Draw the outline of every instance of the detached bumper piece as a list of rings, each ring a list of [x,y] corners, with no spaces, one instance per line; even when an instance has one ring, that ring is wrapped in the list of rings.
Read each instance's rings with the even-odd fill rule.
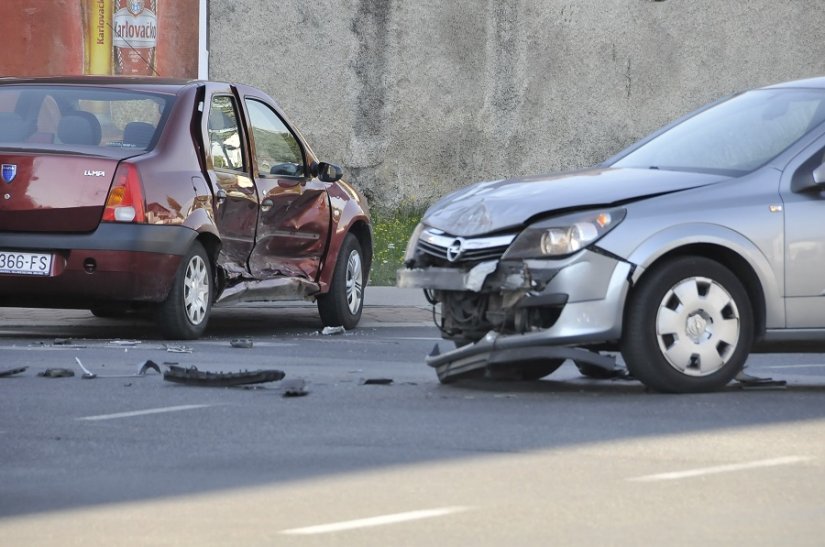
[[[199,371],[196,367],[184,367],[172,365],[162,376],[165,381],[203,387],[229,387],[278,381],[284,378],[285,372],[273,369],[269,370],[245,371],[228,373]]]
[[[462,379],[499,376],[501,372],[511,369],[517,370],[526,367],[533,367],[552,360],[571,360],[578,365],[589,365],[604,369],[606,373],[616,371],[615,358],[581,348],[555,345],[536,345],[535,340],[523,340],[517,335],[500,337],[491,332],[478,342],[442,354],[437,343],[426,360],[427,364],[436,369],[439,380],[443,383],[449,383]]]

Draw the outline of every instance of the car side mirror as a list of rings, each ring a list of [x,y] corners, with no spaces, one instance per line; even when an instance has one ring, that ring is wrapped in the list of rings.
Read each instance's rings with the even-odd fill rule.
[[[313,163],[311,167],[312,174],[320,180],[324,182],[335,182],[341,179],[343,175],[343,171],[341,167],[335,164],[324,162]]]
[[[820,185],[825,183],[825,162],[813,171],[813,179],[816,184]]]

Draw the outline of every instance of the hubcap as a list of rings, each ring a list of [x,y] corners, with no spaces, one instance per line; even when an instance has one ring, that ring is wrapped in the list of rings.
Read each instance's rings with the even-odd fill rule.
[[[740,333],[740,316],[735,302],[726,289],[712,279],[700,277],[692,277],[679,282],[666,293],[658,308],[656,318],[656,330],[658,345],[667,362],[676,370],[690,376],[706,376],[717,372],[730,360],[738,344]]]
[[[207,267],[204,261],[201,257],[196,255],[190,261],[186,270],[184,282],[184,304],[188,320],[195,325],[201,324],[205,317],[209,300],[209,279]]]
[[[357,314],[361,306],[361,302],[363,297],[363,291],[362,266],[360,254],[354,250],[349,255],[346,268],[346,296],[348,309],[352,315]]]

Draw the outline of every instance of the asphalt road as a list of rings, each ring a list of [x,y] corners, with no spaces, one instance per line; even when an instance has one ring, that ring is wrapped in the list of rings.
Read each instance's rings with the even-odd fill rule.
[[[192,353],[170,353],[147,322],[102,320],[77,311],[0,309],[0,370],[24,365],[28,370],[0,382],[0,545],[640,545],[822,545],[825,527],[825,355],[757,355],[748,362],[750,373],[789,381],[785,389],[745,390],[733,385],[721,393],[683,396],[651,394],[635,381],[583,379],[571,363],[538,382],[468,382],[442,387],[422,359],[439,338],[423,306],[401,304],[368,306],[361,329],[339,335],[323,335],[312,307],[218,310],[203,340],[172,344]],[[106,377],[133,374],[146,359],[222,372],[275,368],[286,372],[285,379],[252,389],[191,387],[174,384],[153,373],[138,378]],[[304,379],[308,395],[284,398],[282,383]],[[36,375],[50,367],[69,367],[79,374],[71,378],[44,378]],[[75,357],[99,377],[84,381]],[[252,349],[232,348],[230,339],[251,339]],[[364,383],[384,379],[389,385]]]

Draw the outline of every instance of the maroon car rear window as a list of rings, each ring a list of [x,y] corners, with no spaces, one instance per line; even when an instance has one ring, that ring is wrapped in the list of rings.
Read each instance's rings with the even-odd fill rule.
[[[0,86],[0,147],[55,149],[70,147],[87,147],[91,153],[97,148],[109,149],[108,156],[113,151],[122,150],[125,156],[150,149],[154,143],[174,97],[160,94],[104,88],[45,85],[21,86]]]

